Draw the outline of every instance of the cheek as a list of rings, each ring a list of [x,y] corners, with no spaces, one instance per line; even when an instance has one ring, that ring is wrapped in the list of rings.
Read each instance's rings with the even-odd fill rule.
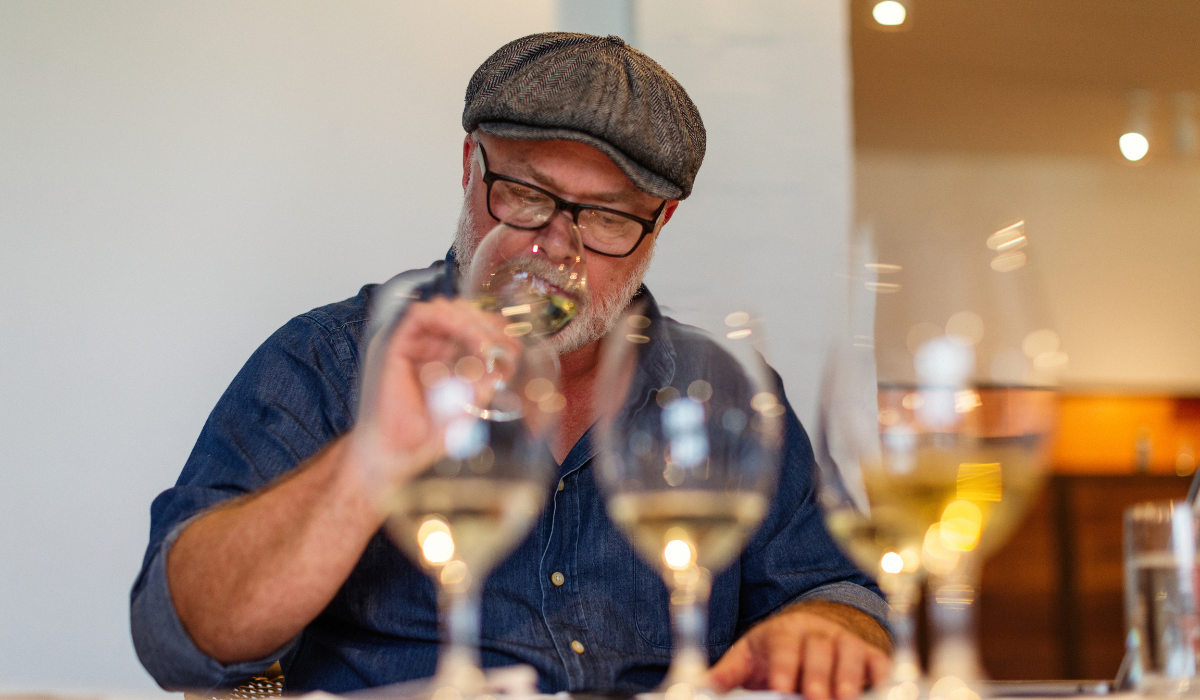
[[[485,195],[474,191],[464,200],[464,212],[467,216],[460,219],[460,227],[467,226],[468,230],[460,230],[460,234],[466,234],[470,240],[479,241],[493,229],[497,222],[488,214]]]
[[[632,258],[616,259],[593,255],[587,260],[588,280],[592,295],[605,298],[620,291],[636,268],[636,264],[632,262]]]
[[[478,222],[490,222],[492,219],[487,210],[486,191],[485,187],[473,187],[467,201],[473,216]]]

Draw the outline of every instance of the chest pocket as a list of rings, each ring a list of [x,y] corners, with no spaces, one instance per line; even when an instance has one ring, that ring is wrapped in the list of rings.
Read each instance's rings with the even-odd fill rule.
[[[660,574],[652,569],[634,552],[630,551],[630,563],[634,602],[636,627],[642,639],[653,646],[669,649],[672,645],[669,591]],[[706,643],[711,657],[723,652],[735,639],[738,617],[739,589],[739,564],[735,561],[731,567],[714,578],[710,600]]]

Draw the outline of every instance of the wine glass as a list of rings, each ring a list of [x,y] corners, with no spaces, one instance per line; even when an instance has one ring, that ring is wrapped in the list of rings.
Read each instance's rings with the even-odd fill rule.
[[[929,696],[968,700],[978,694],[971,684],[981,677],[971,615],[983,559],[1005,541],[1037,494],[1055,420],[1055,380],[1065,361],[1038,301],[1036,277],[1026,268],[1028,245],[1022,222],[989,235],[896,240],[863,232],[852,255],[849,325],[836,347],[825,378],[818,444],[818,490],[828,529],[860,566],[875,573],[889,598],[897,649],[888,700],[916,700],[920,671],[913,645],[911,611],[923,572],[931,575],[933,621],[937,634]]]
[[[708,657],[704,647],[712,576],[733,562],[767,512],[778,473],[784,408],[777,382],[755,347],[762,337],[758,320],[741,310],[722,315],[696,313],[685,319],[693,325],[687,327],[644,306],[633,306],[604,341],[600,385],[606,388],[597,401],[600,458],[598,475],[610,516],[650,566],[660,571],[669,589],[674,643],[672,660],[662,687],[670,698],[689,698],[707,691]],[[668,336],[678,351],[674,375],[667,386],[653,386],[638,365],[652,338]]]
[[[417,369],[435,439],[420,465],[412,465],[413,453],[389,453],[377,439],[374,451],[381,462],[415,475],[380,484],[380,506],[389,515],[385,528],[395,543],[436,582],[445,641],[431,689],[452,688],[460,698],[485,691],[479,663],[480,596],[485,575],[525,537],[543,506],[557,469],[544,442],[566,400],[557,390],[558,362],[545,338],[567,326],[587,289],[579,231],[568,223],[531,231],[501,223],[480,241],[458,282],[459,293],[479,309],[505,317],[504,334],[514,339],[518,352],[498,344],[480,348],[461,342],[449,343]],[[405,279],[378,294],[376,326],[382,330],[373,341],[363,391],[376,391],[382,376],[381,352],[410,299],[424,297],[426,280]],[[366,400],[360,422],[372,426],[374,400]]]
[[[821,409],[815,439],[818,498],[828,531],[860,568],[874,575],[887,598],[893,642],[893,663],[891,676],[881,689],[887,700],[914,700],[920,693],[921,669],[915,642],[914,606],[918,598],[924,573],[920,555],[928,523],[898,500],[893,503],[868,492],[867,475],[885,469],[877,417],[879,411],[873,352],[870,343],[846,343],[835,346],[828,363],[822,389]]]

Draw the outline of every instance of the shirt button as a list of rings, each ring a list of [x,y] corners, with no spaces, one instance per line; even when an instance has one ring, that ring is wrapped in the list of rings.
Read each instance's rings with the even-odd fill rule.
[[[570,644],[572,650],[579,654],[583,654],[585,651],[585,647],[581,642],[577,640],[573,640]]]
[[[560,572],[555,571],[550,577],[552,582],[555,586],[560,586],[564,584],[565,580],[564,575]]]
[[[557,491],[563,491],[565,487],[564,480],[560,479],[559,483],[558,481]]]

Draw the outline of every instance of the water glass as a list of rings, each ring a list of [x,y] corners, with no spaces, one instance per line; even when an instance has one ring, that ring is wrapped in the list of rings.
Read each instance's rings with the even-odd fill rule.
[[[1181,501],[1158,501],[1138,504],[1126,510],[1124,518],[1124,560],[1127,633],[1133,671],[1132,676],[1138,690],[1145,694],[1160,695],[1197,694],[1200,690],[1196,675],[1198,640],[1198,626],[1196,578],[1196,522],[1189,504]]]

